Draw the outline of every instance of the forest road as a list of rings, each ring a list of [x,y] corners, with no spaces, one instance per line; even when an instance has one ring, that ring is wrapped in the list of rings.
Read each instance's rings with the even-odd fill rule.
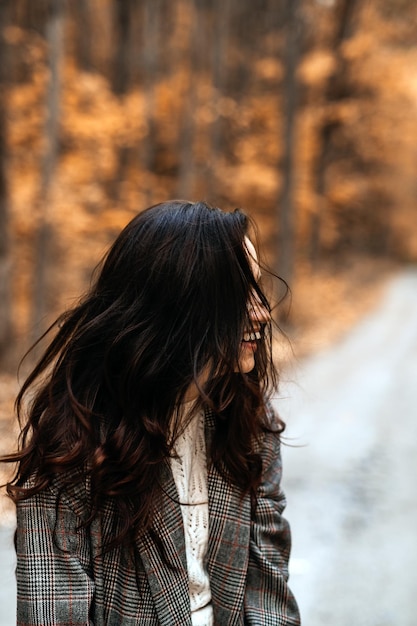
[[[339,343],[301,363],[292,382],[287,372],[276,405],[287,424],[286,436],[291,447],[283,445],[284,478],[283,483],[288,502],[285,516],[291,523],[293,538],[290,584],[300,605],[303,626],[417,626],[417,270],[408,270],[391,281],[378,308],[364,319]]]
[[[289,444],[299,447],[283,446],[284,470],[284,486],[289,502],[286,513],[293,530],[293,547],[290,584],[299,602],[304,626],[417,626],[417,495],[415,486],[417,467],[417,270],[402,273],[388,285],[384,298],[376,310],[355,327],[340,343],[298,365],[296,380],[282,384],[277,406],[288,425],[286,435]],[[13,626],[15,619],[14,557],[12,547],[12,527],[0,527],[0,626]]]

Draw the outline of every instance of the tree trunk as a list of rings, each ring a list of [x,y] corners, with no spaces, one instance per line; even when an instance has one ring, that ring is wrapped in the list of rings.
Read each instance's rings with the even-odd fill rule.
[[[286,30],[285,53],[285,69],[282,88],[284,102],[283,106],[284,116],[283,156],[282,163],[282,184],[278,208],[278,238],[277,273],[289,283],[291,284],[294,272],[295,236],[294,228],[295,222],[294,189],[295,170],[294,157],[296,134],[296,126],[298,102],[298,81],[296,76],[300,55],[300,12],[301,0],[286,0],[284,26]]]
[[[179,145],[180,162],[178,184],[178,197],[189,199],[193,196],[196,174],[196,165],[193,147],[195,138],[198,100],[199,73],[201,69],[202,40],[205,30],[205,23],[203,19],[203,8],[200,3],[193,0],[187,0],[186,4],[190,17],[189,61],[188,88],[184,94]]]
[[[27,30],[34,30],[43,34],[49,8],[49,4],[50,0],[22,0],[16,1],[13,2],[13,9],[20,26]]]
[[[161,0],[145,0],[144,5],[143,30],[143,79],[145,98],[145,106],[144,115],[147,131],[145,136],[141,144],[141,158],[142,166],[146,173],[144,178],[145,184],[145,204],[150,205],[153,201],[153,184],[152,177],[148,175],[152,172],[155,163],[156,151],[155,90],[155,85],[158,79],[159,59],[159,38],[161,22]]]
[[[74,0],[72,6],[74,23],[75,54],[77,61],[78,67],[83,70],[89,72],[93,71],[93,55],[92,51],[93,35],[92,29],[93,29],[92,9],[90,4],[90,0]]]
[[[10,279],[10,252],[8,222],[8,196],[6,166],[7,141],[6,136],[6,105],[5,101],[7,80],[8,54],[6,43],[3,35],[5,27],[9,22],[11,3],[4,0],[0,2],[0,123],[0,364],[4,365],[7,353],[11,345],[12,337]]]
[[[131,71],[131,20],[132,0],[115,0],[115,51],[112,82],[112,88],[114,93],[120,97],[127,93],[130,85]],[[129,148],[125,145],[118,145],[115,148],[117,154],[116,159],[116,167],[113,178],[110,184],[109,194],[112,201],[116,203],[119,201],[121,188],[129,163]]]
[[[47,108],[45,131],[46,146],[41,167],[41,180],[39,198],[40,213],[35,251],[35,264],[33,310],[32,320],[33,334],[32,339],[43,332],[44,317],[46,313],[47,281],[48,268],[52,262],[50,255],[50,248],[53,237],[52,218],[50,208],[50,189],[57,162],[59,139],[59,117],[61,60],[63,51],[63,29],[65,0],[51,0],[46,31],[50,75],[46,98],[46,110]]]
[[[130,71],[130,61],[129,57],[130,47],[130,22],[131,0],[115,0],[115,32],[116,36],[115,51],[112,87],[115,94],[122,95],[126,93],[129,85]]]
[[[315,208],[311,216],[309,254],[311,266],[313,270],[317,268],[320,256],[321,238],[321,228],[327,205],[326,194],[326,176],[327,168],[331,159],[331,151],[334,132],[338,125],[337,121],[325,117],[319,133],[320,151],[317,158],[315,175],[316,185],[315,191],[317,200]],[[325,103],[330,104],[341,100],[349,94],[349,88],[346,80],[347,66],[342,51],[343,44],[351,35],[355,21],[356,10],[358,5],[357,0],[339,0],[336,9],[336,23],[334,35],[331,45],[336,61],[334,70],[328,80],[325,90]]]
[[[228,71],[227,54],[229,41],[230,25],[233,8],[233,0],[216,0],[214,6],[215,34],[215,38],[213,42],[213,67],[212,72],[213,78],[212,95],[212,103],[213,121],[211,125],[209,143],[209,156],[206,169],[207,190],[216,197],[219,193],[216,175],[218,164],[218,159],[221,152],[222,136],[222,119],[220,107],[221,98],[224,96]]]

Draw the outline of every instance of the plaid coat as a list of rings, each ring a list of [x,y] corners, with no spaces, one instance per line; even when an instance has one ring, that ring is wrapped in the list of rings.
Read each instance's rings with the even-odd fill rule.
[[[74,489],[62,491],[58,478],[44,491],[18,504],[16,541],[17,557],[17,626],[191,626],[191,622],[183,523],[173,476],[167,465],[164,475],[164,501],[153,522],[153,529],[163,542],[171,568],[164,563],[152,532],[137,539],[135,563],[128,559],[120,547],[106,554],[101,554],[102,538],[109,532],[116,517],[111,504],[104,506],[102,515],[87,529],[79,528],[80,522],[85,518],[87,487],[74,482]],[[297,605],[287,585],[290,536],[288,524],[281,515],[285,505],[285,498],[280,488],[281,466],[278,435],[266,433],[262,444],[263,480],[259,490],[257,511],[252,520],[250,500],[223,479],[213,466],[208,472],[209,509],[209,544],[206,564],[210,579],[215,626],[296,626],[300,624]],[[206,435],[208,445],[214,424],[213,416],[206,414]]]

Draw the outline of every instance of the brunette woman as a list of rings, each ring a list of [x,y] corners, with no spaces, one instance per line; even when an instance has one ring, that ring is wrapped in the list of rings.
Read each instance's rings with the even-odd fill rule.
[[[269,303],[261,287],[261,271],[248,230],[248,220],[239,209],[229,214],[202,202],[173,201],[156,205],[138,214],[120,234],[103,261],[94,284],[78,306],[63,315],[49,331],[54,334],[47,350],[23,386],[16,403],[22,426],[19,451],[6,459],[19,465],[7,489],[17,506],[16,546],[19,626],[134,626],[211,626],[215,625],[294,626],[300,624],[297,605],[287,585],[290,531],[281,514],[286,503],[281,488],[280,436],[284,425],[272,410],[268,399],[278,382],[271,355],[271,320]]]

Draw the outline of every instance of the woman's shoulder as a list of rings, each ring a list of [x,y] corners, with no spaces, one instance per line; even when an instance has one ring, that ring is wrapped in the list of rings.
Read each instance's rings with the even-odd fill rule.
[[[55,474],[47,481],[41,481],[35,473],[27,479],[21,486],[26,495],[17,502],[18,508],[23,508],[35,506],[38,508],[55,509],[59,508],[71,510],[78,518],[84,519],[90,510],[91,496],[91,482],[88,472],[83,468],[77,468]]]

